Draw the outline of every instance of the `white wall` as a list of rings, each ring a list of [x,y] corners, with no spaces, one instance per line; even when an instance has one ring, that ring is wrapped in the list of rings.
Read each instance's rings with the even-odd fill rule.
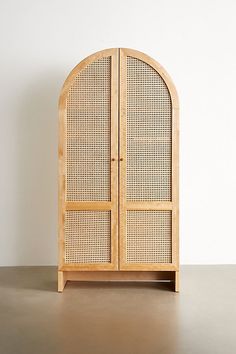
[[[236,263],[236,233],[235,228],[236,210],[235,206],[236,194],[236,132],[235,104],[236,100],[236,48],[235,44],[236,24],[235,18],[236,2],[228,0],[177,0],[153,0],[100,1],[8,0],[0,3],[1,62],[0,129],[1,157],[0,192],[0,212],[0,265],[48,265],[57,263],[57,100],[62,83],[69,72],[81,59],[94,52],[108,47],[129,47],[143,51],[159,61],[171,75],[179,92],[181,108],[181,206],[181,263]]]

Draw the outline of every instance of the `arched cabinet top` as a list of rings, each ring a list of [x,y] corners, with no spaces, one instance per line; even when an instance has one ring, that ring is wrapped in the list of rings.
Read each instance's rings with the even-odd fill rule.
[[[118,57],[132,57],[142,61],[152,67],[161,77],[165,83],[169,91],[172,103],[172,108],[175,110],[179,108],[179,103],[177,91],[173,82],[171,78],[167,72],[162,65],[152,58],[146,54],[136,50],[127,48],[111,48],[96,52],[82,60],[81,62],[74,67],[66,79],[64,83],[60,94],[59,103],[59,108],[64,108],[66,104],[66,100],[69,90],[73,83],[77,75],[90,64],[95,61],[101,58],[107,57],[116,58],[118,64],[119,61]]]

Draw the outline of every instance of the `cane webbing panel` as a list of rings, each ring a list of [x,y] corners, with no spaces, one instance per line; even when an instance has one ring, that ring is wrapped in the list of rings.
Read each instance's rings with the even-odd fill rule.
[[[111,262],[111,218],[110,211],[66,211],[65,218],[65,263],[106,263]]]
[[[171,263],[172,259],[171,235],[172,223],[171,211],[127,211],[127,225],[126,244],[127,242],[126,251],[126,259],[127,263]]]
[[[159,74],[150,66],[142,61],[132,57],[127,57],[127,201],[171,201],[171,139],[172,127],[171,98],[167,86]]]
[[[67,100],[67,147],[66,151],[67,155],[66,192],[66,197],[68,201],[110,201],[110,138],[111,119],[110,110],[111,88],[111,57],[106,57],[97,60],[91,63],[77,75],[72,86],[71,86]]]

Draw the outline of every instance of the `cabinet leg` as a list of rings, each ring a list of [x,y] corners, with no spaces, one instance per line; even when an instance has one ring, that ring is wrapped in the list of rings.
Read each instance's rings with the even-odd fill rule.
[[[175,292],[179,292],[179,271],[176,271],[175,274],[174,286],[174,290]]]
[[[67,281],[66,278],[66,274],[62,271],[58,271],[58,292],[63,292],[65,286]]]

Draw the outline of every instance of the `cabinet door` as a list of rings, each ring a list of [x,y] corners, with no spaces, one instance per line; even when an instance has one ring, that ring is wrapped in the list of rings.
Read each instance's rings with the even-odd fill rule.
[[[162,67],[149,57],[139,52],[128,49],[120,49],[120,197],[120,269],[145,270],[173,270],[178,268],[178,180],[178,158],[177,97],[175,89],[170,79]]]
[[[59,234],[60,263],[59,270],[94,270],[117,269],[118,247],[117,248],[118,237],[117,233],[118,227],[117,221],[118,201],[118,49],[112,49],[99,52],[89,57],[76,66],[67,79],[62,90],[59,107],[60,113],[59,176],[59,223],[60,227]]]

